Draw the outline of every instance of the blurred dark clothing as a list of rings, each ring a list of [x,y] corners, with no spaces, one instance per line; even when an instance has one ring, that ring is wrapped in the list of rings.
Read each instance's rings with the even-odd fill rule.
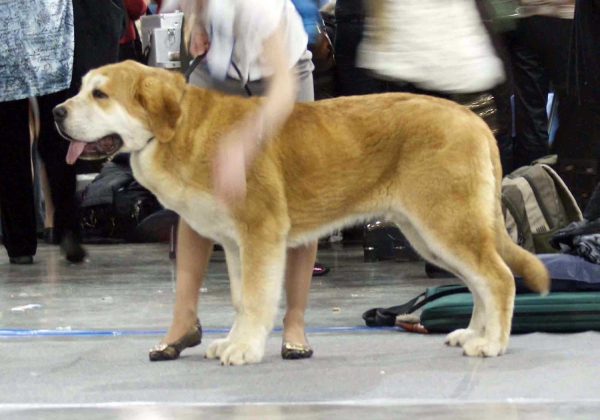
[[[68,91],[63,91],[43,96],[38,98],[40,113],[40,132],[38,140],[38,152],[45,166],[53,204],[55,209],[54,220],[54,228],[59,242],[63,234],[70,231],[77,235],[79,234],[79,227],[75,197],[76,185],[76,166],[66,164],[66,157],[69,146],[69,142],[62,138],[55,128],[52,109],[68,98]]]
[[[574,19],[571,46],[569,53],[569,59],[566,107],[570,113],[567,118],[560,114],[559,127],[551,150],[558,155],[559,173],[583,209],[586,206],[596,185],[600,180],[600,58],[599,50],[600,42],[600,0],[577,0]]]
[[[334,46],[336,63],[335,96],[346,96],[372,94],[381,92],[385,90],[385,84],[374,79],[367,70],[356,67],[357,50],[362,40],[364,29],[366,14],[362,0],[338,0],[335,7],[336,33]]]
[[[336,19],[340,19],[344,21],[359,20],[363,20],[366,15],[364,0],[342,0],[340,1],[336,1],[335,7],[335,11]]]
[[[37,247],[36,222],[33,189],[33,181],[31,164],[28,99],[23,99],[12,101],[0,102],[0,126],[2,130],[0,137],[0,181],[0,206],[3,242],[10,258],[35,255]]]
[[[517,30],[508,37],[514,81],[515,109],[515,126],[516,136],[514,146],[514,169],[528,164],[549,154],[549,142],[547,109],[548,95],[551,91],[555,92],[559,101],[558,118],[562,121],[567,121],[573,118],[572,98],[567,95],[567,67],[572,26],[572,20],[545,16],[534,16],[518,20]]]
[[[126,9],[122,0],[73,0],[73,5],[75,32],[75,49],[72,82],[68,94],[73,97],[78,91],[81,85],[81,79],[88,71],[106,64],[117,62],[119,57],[119,42],[125,32],[127,21]]]
[[[75,52],[72,84],[67,94],[70,98],[79,92],[82,77],[90,70],[104,65],[118,62],[119,56],[119,42],[125,32],[127,21],[125,5],[122,0],[73,0],[75,27]],[[76,173],[95,173],[100,171],[100,162],[78,161],[76,165]]]
[[[125,6],[122,0],[73,0],[75,40],[74,66],[71,87],[66,90],[38,98],[40,109],[40,136],[38,140],[38,149],[40,157],[45,165],[55,210],[54,227],[58,240],[69,231],[79,236],[79,228],[75,198],[77,173],[95,172],[99,170],[97,163],[78,161],[76,165],[67,165],[66,158],[69,143],[59,135],[54,126],[52,109],[69,98],[77,94],[81,85],[81,79],[89,71],[107,64],[116,63],[119,57],[119,41],[123,36],[127,23]]]
[[[600,0],[577,0],[576,5],[573,29],[573,36],[569,59],[569,91],[578,97],[580,102],[600,105]]]

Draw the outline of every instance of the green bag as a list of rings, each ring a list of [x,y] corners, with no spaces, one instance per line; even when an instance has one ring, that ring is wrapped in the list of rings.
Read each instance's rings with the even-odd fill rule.
[[[544,297],[534,294],[524,294],[516,296],[512,326],[512,333],[548,332],[556,333],[560,332],[569,333],[588,331],[600,331],[600,292],[569,292],[567,293],[551,293]],[[442,292],[447,294],[424,305],[420,318],[421,325],[430,333],[448,333],[468,326],[473,310],[473,301],[471,293],[463,293],[449,294],[454,289],[460,292],[464,290],[464,286],[442,286],[444,287],[428,288],[426,292],[426,298],[430,298]]]
[[[534,164],[536,165],[521,167],[502,179],[502,206],[506,227],[513,242],[535,254],[558,252],[549,244],[549,237],[556,231],[568,225],[573,222],[582,220],[582,214],[574,198],[560,177],[550,166],[543,164]]]

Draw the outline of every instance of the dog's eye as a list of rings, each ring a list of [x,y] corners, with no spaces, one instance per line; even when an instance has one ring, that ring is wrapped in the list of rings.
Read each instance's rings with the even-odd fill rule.
[[[108,98],[108,96],[103,92],[97,89],[94,89],[92,93],[93,97],[97,99],[101,99]]]

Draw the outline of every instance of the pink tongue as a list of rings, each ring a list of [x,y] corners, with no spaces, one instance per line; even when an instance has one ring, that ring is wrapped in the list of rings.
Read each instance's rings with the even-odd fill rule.
[[[73,165],[77,160],[82,153],[87,143],[79,141],[71,141],[68,151],[66,159],[66,161],[69,165]]]

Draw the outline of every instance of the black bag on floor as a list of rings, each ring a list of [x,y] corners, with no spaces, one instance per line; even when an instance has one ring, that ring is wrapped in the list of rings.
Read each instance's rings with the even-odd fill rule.
[[[388,260],[392,259],[400,261],[419,261],[420,257],[412,247],[400,230],[394,223],[384,220],[377,220],[368,222],[364,226],[364,241],[363,246],[365,262],[375,262],[381,260]]]
[[[156,197],[134,179],[129,162],[129,156],[125,154],[116,156],[112,161],[106,164],[96,179],[85,189],[80,209],[80,217],[84,243],[144,242],[153,240],[147,235],[141,235],[137,227],[149,216],[162,209]]]

